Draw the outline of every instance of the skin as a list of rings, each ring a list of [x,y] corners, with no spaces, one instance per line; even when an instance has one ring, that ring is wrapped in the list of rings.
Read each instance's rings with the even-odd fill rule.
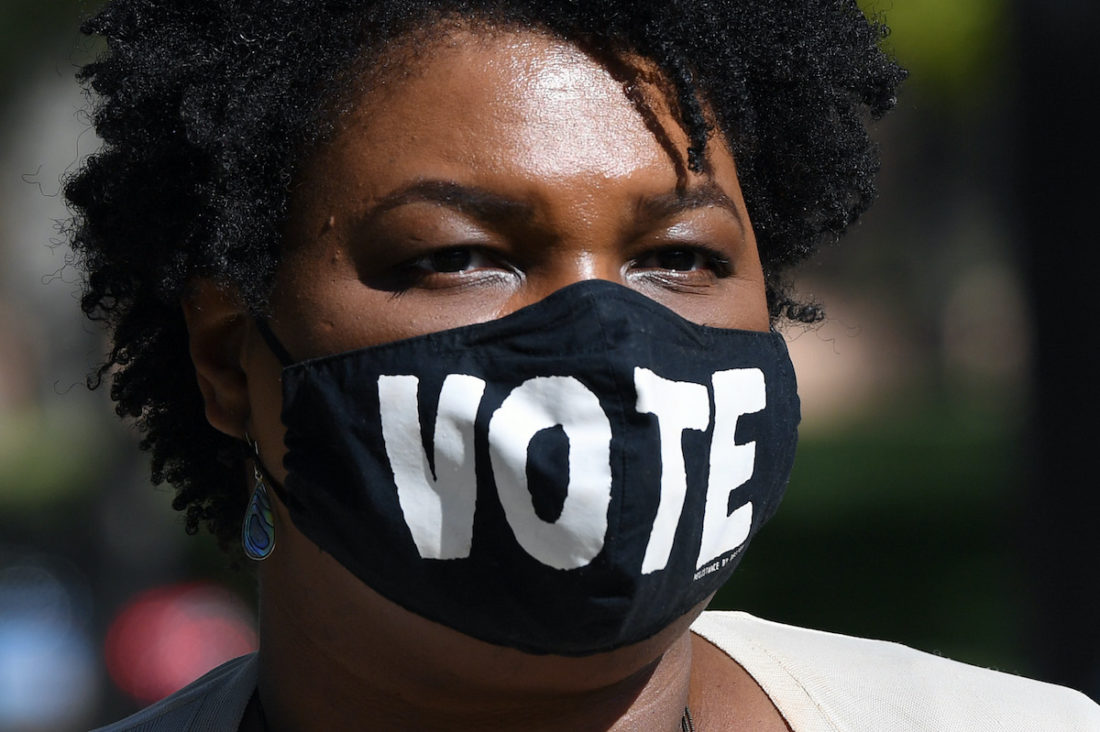
[[[534,32],[450,27],[405,48],[413,57],[400,74],[369,78],[337,133],[307,158],[294,188],[281,267],[273,290],[271,327],[298,360],[502,317],[576,281],[598,278],[629,286],[696,322],[718,327],[766,330],[769,326],[763,275],[732,157],[722,139],[711,140],[707,174],[688,174],[683,156],[688,143],[659,88],[644,84],[638,90],[660,128],[657,135],[609,71],[574,46]],[[756,682],[726,655],[687,630],[703,604],[651,639],[611,652],[580,658],[536,656],[488,644],[411,614],[372,591],[297,531],[275,497],[277,549],[259,568],[261,612],[260,697],[270,729],[675,730],[688,702],[699,729],[789,729]],[[266,469],[279,481],[285,480],[279,367],[234,293],[201,280],[183,303],[197,374],[210,424],[229,435],[256,438]],[[629,62],[651,72],[644,59]]]

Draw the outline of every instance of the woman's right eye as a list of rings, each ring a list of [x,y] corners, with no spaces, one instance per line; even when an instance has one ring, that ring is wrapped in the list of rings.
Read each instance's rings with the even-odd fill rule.
[[[404,261],[391,270],[392,280],[389,286],[397,290],[417,289],[444,289],[469,286],[503,280],[512,281],[522,276],[520,270],[509,262],[502,253],[497,252],[493,249],[476,245],[443,247],[428,251]]]
[[[456,247],[433,252],[417,260],[417,265],[425,269],[441,273],[452,273],[461,272],[473,267],[477,267],[479,263],[474,251],[470,248],[462,247]]]
[[[427,274],[440,274],[461,273],[483,268],[496,268],[501,266],[482,251],[473,247],[451,247],[443,249],[436,250],[407,262],[408,268]]]

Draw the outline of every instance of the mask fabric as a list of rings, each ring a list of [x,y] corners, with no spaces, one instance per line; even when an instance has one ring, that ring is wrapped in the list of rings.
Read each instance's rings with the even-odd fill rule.
[[[731,574],[750,538],[774,512],[784,492],[794,457],[799,410],[794,373],[783,340],[777,333],[718,329],[690,323],[667,308],[618,284],[588,280],[572,285],[502,319],[296,363],[262,322],[261,331],[284,365],[282,419],[285,425],[287,484],[277,490],[298,529],[370,587],[407,610],[482,640],[534,653],[584,656],[644,640],[664,628],[716,591]]]

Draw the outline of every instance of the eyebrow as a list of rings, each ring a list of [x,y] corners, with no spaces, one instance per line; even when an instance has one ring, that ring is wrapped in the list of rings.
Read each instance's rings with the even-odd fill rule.
[[[648,196],[638,202],[638,216],[643,221],[657,221],[672,217],[678,214],[697,209],[713,207],[727,210],[743,230],[744,226],[741,211],[733,200],[715,183],[709,181],[698,186],[677,190],[673,192]]]
[[[369,222],[387,211],[415,202],[426,202],[448,207],[492,224],[513,225],[527,222],[534,218],[535,208],[532,204],[475,187],[464,185],[452,181],[428,179],[414,182],[386,195],[373,204],[366,213],[365,220]],[[715,207],[728,211],[739,225],[744,228],[741,212],[736,204],[717,184],[709,181],[698,186],[644,197],[638,201],[636,211],[639,219],[648,223],[662,220],[684,212],[702,208]]]
[[[534,207],[530,204],[487,191],[480,188],[462,185],[451,181],[435,180],[422,180],[403,187],[381,198],[366,213],[366,220],[370,221],[385,212],[404,205],[417,202],[432,203],[449,207],[489,223],[508,225],[525,222],[534,217]]]

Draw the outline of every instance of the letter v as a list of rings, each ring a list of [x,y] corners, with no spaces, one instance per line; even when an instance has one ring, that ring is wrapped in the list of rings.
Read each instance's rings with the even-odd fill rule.
[[[486,382],[473,376],[452,374],[447,376],[441,389],[434,431],[434,476],[422,441],[418,404],[419,379],[410,375],[380,376],[378,383],[381,425],[385,447],[394,476],[400,507],[421,557],[428,559],[454,559],[468,556],[471,548],[476,494],[476,478],[474,458],[474,423]]]

